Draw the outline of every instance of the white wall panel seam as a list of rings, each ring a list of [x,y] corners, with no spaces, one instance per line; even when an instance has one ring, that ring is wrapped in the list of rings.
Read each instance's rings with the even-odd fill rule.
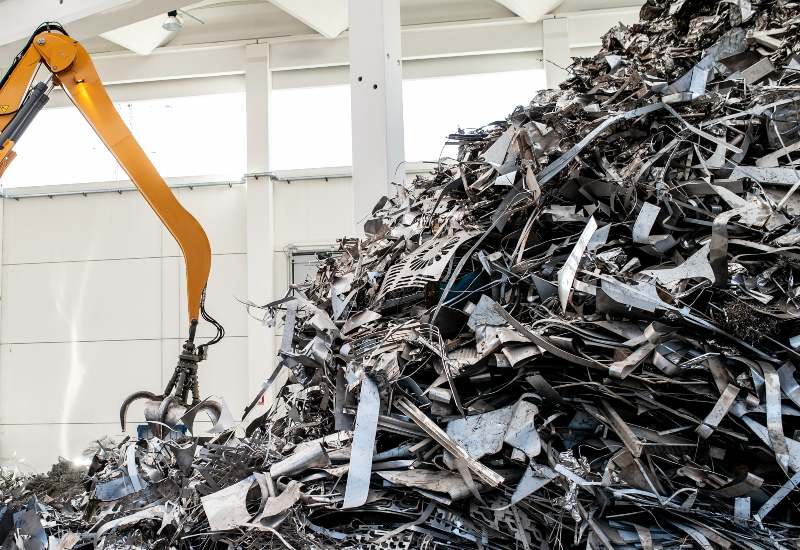
[[[36,422],[14,423],[8,423],[0,422],[0,427],[31,427],[54,426],[94,426],[111,425],[116,426],[118,425],[118,421],[116,422]],[[211,422],[202,421],[198,419],[195,424],[202,424],[212,426]],[[93,441],[81,441],[89,446]],[[110,431],[105,435],[113,435],[114,431]]]
[[[44,345],[67,344],[111,343],[157,342],[164,342],[168,341],[177,342],[182,342],[185,338],[165,336],[157,338],[139,338],[117,339],[94,339],[72,340],[52,340],[30,341],[18,341],[0,342],[0,347],[5,346],[29,346]],[[225,340],[242,339],[247,338],[247,334],[225,334]],[[206,337],[198,337],[202,340]]]
[[[114,343],[137,342],[166,341],[181,341],[185,338],[170,336],[165,336],[154,338],[136,338],[114,339],[93,339],[71,340],[33,341],[5,342],[0,343],[0,346],[22,346],[48,344],[92,343],[98,343],[109,342]],[[247,335],[226,334],[225,339],[247,338]]]
[[[183,258],[183,255],[165,255],[161,256],[138,256],[107,258],[96,258],[68,260],[44,261],[22,262],[12,262],[4,263],[3,266],[47,265],[85,263],[108,262],[139,260],[152,260],[176,258]],[[236,256],[246,256],[246,252],[226,252],[222,253],[213,253],[211,257]]]

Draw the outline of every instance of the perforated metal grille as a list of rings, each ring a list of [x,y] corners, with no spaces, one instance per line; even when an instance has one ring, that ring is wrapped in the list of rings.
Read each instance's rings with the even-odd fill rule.
[[[423,289],[427,283],[439,281],[448,263],[460,246],[475,236],[476,232],[460,231],[454,234],[430,239],[403,260],[395,264],[387,271],[380,291],[376,297],[375,303],[379,305],[400,295],[412,293]]]

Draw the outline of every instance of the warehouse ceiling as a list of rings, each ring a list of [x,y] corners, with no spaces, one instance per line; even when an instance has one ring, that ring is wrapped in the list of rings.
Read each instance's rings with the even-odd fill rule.
[[[93,53],[129,50],[146,56],[156,48],[167,44],[174,46],[316,34],[332,38],[346,30],[346,0],[328,0],[322,5],[310,0],[204,0],[200,2],[177,0],[166,2],[159,0],[93,0],[89,1],[65,0],[54,9],[52,2],[44,0],[4,0],[15,6],[14,24],[0,29],[0,67],[6,64],[20,48],[26,35],[44,20],[58,20]],[[544,0],[534,3],[521,0],[401,0],[401,19],[404,26],[501,19],[520,17],[528,21],[534,21],[551,12],[577,12],[638,6],[642,0]],[[183,27],[179,32],[165,31],[161,25],[166,18],[165,5],[178,10]]]
[[[290,5],[296,0],[283,0],[272,3],[265,0],[205,0],[182,9],[190,16],[180,16],[185,28],[171,40],[170,45],[185,45],[234,40],[316,34],[316,30],[277,5]],[[401,21],[404,26],[438,23],[493,19],[515,17],[514,13],[494,0],[401,0]],[[108,40],[98,39],[88,41],[90,49],[96,52],[120,50],[120,46]],[[200,21],[194,20],[191,16],[197,17]]]

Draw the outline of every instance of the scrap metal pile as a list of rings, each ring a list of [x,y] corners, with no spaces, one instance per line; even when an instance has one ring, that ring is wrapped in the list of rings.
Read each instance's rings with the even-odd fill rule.
[[[794,370],[800,359],[800,136],[800,3],[774,0],[648,0],[639,24],[610,30],[597,57],[577,61],[561,90],[542,92],[504,121],[449,136],[458,157],[443,160],[432,177],[417,179],[377,205],[365,227],[366,240],[342,240],[341,255],[327,260],[310,286],[292,288],[285,298],[261,308],[265,318],[284,319],[280,367],[260,392],[278,395],[265,415],[247,422],[246,434],[223,425],[214,439],[143,440],[101,450],[86,477],[87,493],[34,500],[0,513],[0,536],[10,548],[50,548],[122,547],[195,548],[549,549],[564,548],[800,548],[800,390]]]

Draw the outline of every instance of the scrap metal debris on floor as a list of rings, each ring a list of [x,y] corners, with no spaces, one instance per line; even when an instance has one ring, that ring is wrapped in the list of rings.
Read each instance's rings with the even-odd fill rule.
[[[648,0],[638,24],[609,31],[596,58],[578,60],[560,90],[540,92],[527,108],[518,108],[507,120],[448,136],[458,158],[443,159],[434,174],[398,188],[398,196],[380,201],[365,227],[366,240],[342,240],[341,257],[327,260],[311,286],[292,288],[284,299],[249,311],[282,322],[281,365],[258,392],[278,395],[266,413],[237,427],[220,426],[213,438],[145,439],[102,448],[83,477],[84,491],[69,484],[53,494],[48,483],[0,478],[7,507],[0,510],[0,538],[7,548],[180,548],[555,549],[800,548],[800,389],[794,368],[800,363],[800,100],[800,4],[781,0]]]

